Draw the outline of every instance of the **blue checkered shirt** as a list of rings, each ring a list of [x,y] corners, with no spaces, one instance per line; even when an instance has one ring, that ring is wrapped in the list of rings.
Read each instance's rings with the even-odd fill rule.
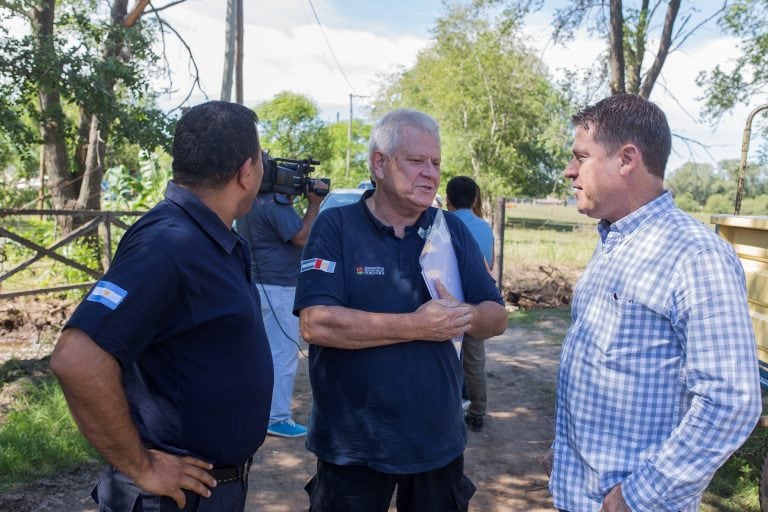
[[[676,208],[667,192],[614,224],[599,223],[600,239],[591,261],[577,285],[572,306],[573,323],[563,341],[558,379],[554,465],[549,486],[557,508],[573,512],[598,511],[607,493],[618,483],[632,512],[698,511],[701,497],[714,473],[754,429],[761,407],[754,335],[747,306],[744,271],[731,246],[702,224]]]

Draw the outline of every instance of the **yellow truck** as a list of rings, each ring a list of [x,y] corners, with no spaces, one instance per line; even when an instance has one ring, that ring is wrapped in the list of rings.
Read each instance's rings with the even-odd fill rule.
[[[713,215],[710,222],[715,225],[716,232],[733,246],[744,268],[746,279],[747,295],[756,341],[761,387],[768,392],[768,216],[744,216],[739,214],[741,205],[748,150],[750,141],[752,120],[757,113],[768,108],[768,104],[755,108],[748,117],[744,131],[742,150],[737,191],[733,215]],[[768,453],[762,464],[759,489],[761,511],[768,512]],[[761,416],[758,426],[768,427],[768,416]]]

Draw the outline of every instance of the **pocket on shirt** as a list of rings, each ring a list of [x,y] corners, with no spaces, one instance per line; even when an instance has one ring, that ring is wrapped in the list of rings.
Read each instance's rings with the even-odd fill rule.
[[[642,350],[642,344],[638,342],[645,337],[655,321],[656,314],[633,296],[623,294],[619,292],[610,292],[602,297],[601,306],[595,313],[596,315],[592,322],[596,322],[593,340],[604,357],[611,358]]]

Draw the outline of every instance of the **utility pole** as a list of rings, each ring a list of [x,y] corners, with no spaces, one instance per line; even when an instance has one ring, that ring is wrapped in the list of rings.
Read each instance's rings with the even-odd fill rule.
[[[236,101],[239,104],[243,105],[243,61],[244,23],[243,0],[236,0],[237,4],[237,21],[236,44],[235,67],[235,79]]]
[[[345,176],[349,176],[351,153],[352,124],[353,116],[353,98],[366,98],[369,96],[356,95],[349,93],[349,109],[348,132],[347,148],[346,157],[346,169]]]

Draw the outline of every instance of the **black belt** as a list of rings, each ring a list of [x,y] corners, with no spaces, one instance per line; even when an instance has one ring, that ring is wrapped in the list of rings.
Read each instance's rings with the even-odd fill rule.
[[[252,457],[245,462],[239,465],[215,467],[208,471],[216,480],[218,484],[223,484],[241,481],[243,482],[247,481],[250,467],[252,463]]]

